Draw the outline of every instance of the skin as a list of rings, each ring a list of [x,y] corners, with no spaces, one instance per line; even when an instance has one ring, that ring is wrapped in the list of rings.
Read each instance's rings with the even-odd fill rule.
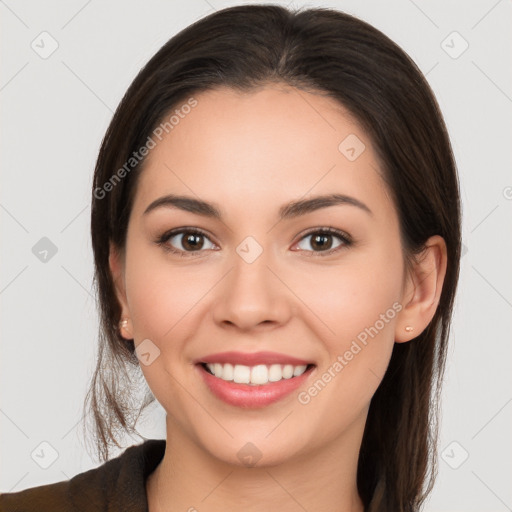
[[[426,249],[411,273],[405,272],[397,213],[380,174],[377,156],[365,132],[334,100],[277,83],[246,94],[223,88],[195,95],[198,105],[151,150],[139,182],[129,222],[125,253],[111,246],[110,267],[115,280],[123,318],[130,319],[122,335],[138,344],[147,339],[161,351],[150,365],[140,365],[150,388],[166,411],[167,447],[163,460],[146,482],[150,512],[189,510],[211,511],[326,510],[363,511],[356,485],[357,460],[369,404],[387,368],[394,344],[411,341],[425,329],[436,311],[446,270],[446,246],[441,236],[429,238]],[[206,355],[231,350],[244,352],[275,351],[312,361],[317,367],[299,391],[263,409],[243,409],[221,402],[205,385],[192,361]],[[402,308],[308,404],[299,403],[298,392],[306,390],[347,351],[360,332],[373,324],[397,302]],[[349,204],[329,206],[295,218],[279,220],[278,209],[288,202],[336,192],[354,197],[370,207],[372,214]],[[222,221],[170,207],[142,214],[153,200],[170,193],[187,195],[216,204],[222,215]],[[201,228],[207,235],[201,250],[191,250],[182,257],[166,251],[154,241],[166,231],[184,226]],[[326,240],[339,249],[325,257],[306,230],[331,226],[352,236],[353,244],[346,247],[336,235]],[[349,161],[337,148],[349,134],[355,134],[367,147],[355,161]],[[249,235],[264,249],[260,256],[249,265],[235,249]],[[236,454],[250,441],[261,457],[255,467],[246,467]],[[184,251],[186,235],[172,238],[167,244]]]

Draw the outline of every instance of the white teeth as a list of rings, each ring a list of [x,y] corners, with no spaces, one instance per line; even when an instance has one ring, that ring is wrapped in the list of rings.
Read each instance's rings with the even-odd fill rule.
[[[223,365],[219,364],[220,363],[215,363],[214,366],[214,371],[213,369],[214,374],[219,376],[221,379],[223,376]]]
[[[251,384],[266,384],[268,381],[268,368],[264,365],[258,365],[251,368]]]
[[[285,365],[273,364],[268,366],[264,365],[257,365],[252,367],[243,365],[233,365],[228,363],[224,364],[217,363],[213,364],[209,363],[205,365],[213,375],[226,381],[233,381],[237,383],[256,385],[263,385],[269,383],[300,376],[306,371],[308,365],[302,365],[294,366],[289,364]]]
[[[268,380],[271,382],[275,382],[280,380],[283,378],[281,366],[282,365],[274,364],[270,366],[269,371]]]
[[[292,365],[286,365],[283,367],[282,374],[282,375],[284,379],[288,379],[293,377],[294,369]]]
[[[234,373],[233,378],[234,382],[239,383],[248,384],[250,383],[250,379],[251,371],[250,367],[242,365],[235,365],[234,368]]]
[[[229,381],[233,380],[234,376],[234,366],[228,363],[223,365],[222,376],[223,380]]]
[[[306,371],[307,365],[300,365],[302,366],[297,366],[295,367],[293,372],[293,376],[299,376],[303,374]]]

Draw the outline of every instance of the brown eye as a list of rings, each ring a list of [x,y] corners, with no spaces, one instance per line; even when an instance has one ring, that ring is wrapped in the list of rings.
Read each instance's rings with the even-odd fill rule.
[[[331,248],[333,243],[333,236],[328,234],[317,234],[312,236],[311,245],[314,249],[323,250],[327,250]]]
[[[185,250],[198,250],[202,248],[204,244],[204,236],[193,233],[183,234],[177,236],[181,236],[181,244]]]
[[[342,232],[330,228],[328,229],[323,229],[311,232],[305,235],[297,245],[297,247],[301,250],[317,253],[328,253],[335,252],[338,248],[342,248],[345,246],[350,246],[352,242],[349,237]]]
[[[214,249],[215,245],[211,241],[205,234],[200,231],[193,229],[182,229],[178,231],[175,230],[163,235],[158,239],[157,243],[162,246],[167,250],[177,253],[188,253],[199,252],[204,249]]]

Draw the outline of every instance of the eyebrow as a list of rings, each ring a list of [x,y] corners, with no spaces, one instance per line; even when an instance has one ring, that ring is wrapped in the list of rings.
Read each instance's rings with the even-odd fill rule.
[[[337,205],[350,205],[358,208],[373,216],[373,213],[367,205],[359,200],[353,197],[341,194],[330,194],[314,197],[309,199],[294,201],[284,205],[279,210],[279,218],[282,220],[290,219],[313,212],[320,209]],[[146,209],[142,215],[146,215],[159,208],[176,208],[196,214],[220,220],[223,218],[219,208],[214,204],[188,196],[170,194],[161,197],[152,202]]]

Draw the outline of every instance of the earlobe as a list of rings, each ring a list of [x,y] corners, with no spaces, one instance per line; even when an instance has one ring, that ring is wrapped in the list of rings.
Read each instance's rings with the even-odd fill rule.
[[[417,257],[408,279],[403,307],[397,319],[395,331],[395,342],[400,343],[409,341],[421,334],[431,321],[436,311],[440,299],[447,267],[447,253],[445,241],[441,236],[436,235],[429,238],[422,253]]]
[[[129,318],[125,318],[119,322],[119,331],[122,337],[129,340],[133,339],[133,332],[131,324],[131,320]]]

